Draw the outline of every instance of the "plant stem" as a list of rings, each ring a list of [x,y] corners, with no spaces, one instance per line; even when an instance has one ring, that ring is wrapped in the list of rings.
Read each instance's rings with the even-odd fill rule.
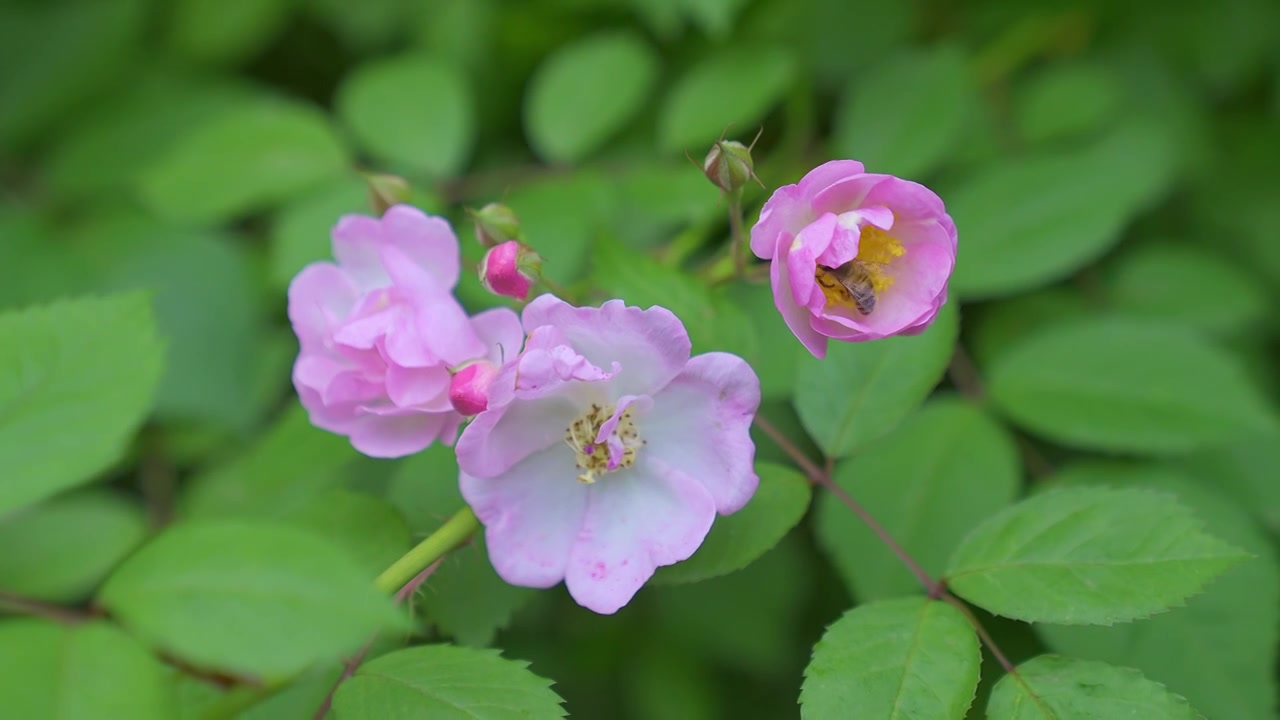
[[[731,252],[733,260],[735,278],[741,278],[745,276],[746,268],[745,248],[746,244],[743,222],[743,207],[741,197],[741,189],[731,196],[728,210],[731,233]]]
[[[421,573],[451,550],[463,543],[479,528],[479,521],[469,507],[465,507],[454,515],[433,533],[396,561],[375,579],[375,584],[378,589],[389,594],[399,591]]]
[[[9,611],[38,617],[64,624],[75,624],[91,619],[91,615],[53,604],[0,590],[0,611]]]

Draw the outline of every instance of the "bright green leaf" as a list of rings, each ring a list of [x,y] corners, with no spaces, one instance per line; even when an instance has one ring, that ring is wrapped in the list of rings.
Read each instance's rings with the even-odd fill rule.
[[[405,553],[411,546],[411,536],[404,518],[392,504],[375,496],[342,490],[331,490],[315,494],[308,503],[294,511],[280,516],[284,520],[322,536],[347,550],[366,571],[370,577],[374,577]]]
[[[912,598],[876,602],[858,606],[829,626],[813,651],[800,696],[802,718],[822,719],[842,717],[873,718],[928,718],[940,720],[962,720],[973,699],[979,676],[981,656],[976,635],[963,615],[953,607],[939,601]]]
[[[723,39],[727,37],[732,29],[735,19],[747,4],[749,0],[678,0],[684,7],[684,12],[702,27],[703,31],[712,38]]]
[[[916,178],[930,174],[946,161],[962,145],[960,139],[978,98],[966,57],[954,47],[901,52],[864,74],[859,74],[843,97],[836,117],[832,143],[834,154],[839,157],[858,158],[872,172],[892,173],[903,177]]]
[[[310,262],[323,260],[332,262],[331,231],[343,215],[351,213],[364,213],[368,211],[368,184],[361,178],[352,175],[298,198],[281,209],[273,219],[271,238],[271,279],[278,287],[287,287],[297,273]]]
[[[748,361],[759,377],[763,397],[767,399],[789,397],[795,384],[795,378],[802,355],[807,355],[807,351],[798,343],[775,306],[772,291],[767,284],[737,282],[725,286],[721,292],[722,301],[740,309],[754,330],[756,341],[751,349],[739,354]]]
[[[565,716],[561,700],[550,688],[551,682],[528,671],[526,662],[501,658],[497,651],[464,648],[445,645],[424,645],[394,652],[363,664],[353,677],[342,684],[334,698],[334,709],[341,718],[379,718],[383,720],[414,720],[428,717],[443,720],[504,720],[519,718],[556,720]]]
[[[735,48],[707,58],[676,80],[663,103],[658,122],[659,145],[668,153],[703,151],[732,124],[736,133],[755,134],[751,130],[783,96],[794,79],[797,68],[792,55],[779,48]]]
[[[167,43],[184,58],[200,63],[233,63],[247,59],[264,47],[280,29],[285,26],[293,9],[299,4],[297,0],[175,0],[167,17],[169,22]]]
[[[173,717],[173,696],[165,666],[135,640],[109,623],[98,621],[75,625],[58,625],[48,621],[19,619],[0,622],[0,697],[4,697],[4,712],[7,717],[28,719],[97,720],[104,718],[127,718],[131,720],[168,720]]]
[[[774,547],[804,516],[808,508],[812,492],[808,480],[801,473],[786,467],[761,462],[755,466],[761,482],[754,496],[745,507],[732,515],[717,518],[702,546],[687,560],[672,566],[660,568],[652,579],[653,583],[673,583],[696,582],[740,570]]]
[[[454,449],[437,442],[421,452],[400,461],[390,480],[387,490],[387,499],[401,511],[413,533],[426,537],[465,506],[458,484],[459,472]]]
[[[1271,299],[1263,282],[1223,256],[1220,250],[1183,243],[1164,242],[1149,244],[1118,258],[1105,277],[1104,295],[1117,310],[1134,316],[1181,323],[1199,331],[1222,336],[1239,335],[1262,324],[1271,306]]]
[[[40,500],[90,480],[120,458],[137,427],[148,414],[162,368],[163,347],[157,336],[148,295],[132,293],[95,298],[82,298],[0,314],[0,470],[0,514]]]
[[[984,370],[1010,346],[1043,327],[1066,323],[1090,315],[1090,308],[1084,295],[1066,288],[1055,286],[984,305],[976,315],[976,322],[966,323],[966,344],[979,366]]]
[[[960,297],[976,299],[1012,295],[1064,277],[1100,256],[1115,243],[1128,223],[1164,191],[1174,172],[1174,148],[1169,129],[1153,120],[1139,118],[1119,125],[1087,149],[1054,155],[1035,154],[984,166],[979,173],[956,183],[954,191],[942,194],[959,230],[963,245],[951,283]]]
[[[891,536],[916,559],[931,576],[941,575],[951,551],[978,522],[1011,504],[1018,490],[1020,466],[1017,448],[1009,434],[980,409],[964,400],[951,397],[931,401],[887,436],[858,455],[838,463],[833,479],[873,515]],[[817,537],[854,595],[863,601],[895,597],[920,591],[919,581],[891,554],[885,551],[883,543],[832,493],[821,494],[816,523]]]
[[[398,168],[435,177],[451,175],[464,168],[475,141],[474,99],[466,78],[457,68],[427,56],[406,56],[372,62],[358,67],[344,80],[338,91],[337,102],[338,114],[364,148],[378,161],[393,170]]]
[[[0,548],[21,548],[20,552],[0,552],[0,588],[30,597],[55,602],[72,602],[84,598],[146,535],[146,518],[139,505],[107,491],[92,490],[59,497],[0,519]]]
[[[274,677],[287,676],[318,660],[336,660],[355,649],[375,631],[395,623],[398,616],[390,600],[375,589],[370,575],[345,551],[314,534],[296,528],[253,521],[202,521],[173,526],[132,556],[110,577],[100,592],[99,602],[119,620],[149,642],[201,666]]]
[[[1234,498],[1238,504],[1253,513],[1273,534],[1280,535],[1280,483],[1276,482],[1275,470],[1280,467],[1280,432],[1240,438],[1229,444],[1189,456],[1184,461],[1188,473]]]
[[[1170,454],[1216,445],[1242,434],[1266,431],[1277,426],[1275,415],[1232,357],[1194,332],[1121,318],[1101,318],[1048,327],[1008,347],[992,362],[988,377],[988,389],[993,403],[1019,424],[1060,443],[1090,449]]]
[[[806,429],[828,456],[838,458],[849,455],[890,432],[928,397],[945,372],[957,339],[959,321],[955,304],[948,304],[943,308],[934,324],[920,336],[903,336],[862,343],[830,342],[826,359],[819,359],[806,355],[801,358],[795,377],[795,406]]]
[[[956,594],[992,613],[1031,622],[1105,625],[1142,618],[1183,604],[1187,598],[1202,591],[1210,580],[1249,557],[1245,552],[1203,531],[1201,521],[1169,494],[1136,489],[1073,488],[1044,493],[1027,499],[982,523],[957,547],[949,563],[945,579]]]
[[[182,514],[193,517],[277,516],[305,506],[314,496],[339,483],[338,470],[358,456],[345,437],[326,432],[311,425],[306,410],[297,404],[289,409],[243,454],[199,474],[188,483],[181,505]]]
[[[489,559],[483,537],[477,536],[467,546],[450,553],[422,587],[418,597],[422,618],[436,625],[441,632],[463,645],[481,647],[491,645],[497,632],[507,626],[515,612],[533,596],[532,589],[509,585],[498,576]]]
[[[1280,567],[1273,544],[1240,507],[1216,492],[1212,485],[1200,485],[1159,466],[1119,466],[1091,463],[1073,466],[1053,476],[1052,481],[1069,486],[1096,485],[1150,488],[1174,493],[1206,520],[1208,530],[1254,554],[1256,558],[1228,570],[1201,594],[1190,598],[1186,607],[1139,622],[1109,627],[1041,625],[1037,628],[1050,647],[1064,655],[1132,667],[1182,695],[1210,717],[1266,717],[1277,702],[1273,672],[1280,640]]]
[[[348,155],[323,113],[317,108],[297,102],[272,99],[238,105],[233,109],[215,114],[198,123],[144,172],[138,184],[143,201],[159,216],[198,222],[227,221],[281,203],[337,176],[347,167]]]
[[[1036,144],[1082,134],[1099,129],[1121,109],[1124,87],[1114,71],[1100,64],[1086,63],[1060,63],[1047,66],[1038,72],[1014,97],[1013,120],[1023,141]]]
[[[1062,720],[1066,718],[1088,718],[1092,720],[1126,720],[1133,718],[1172,720],[1202,720],[1201,716],[1181,697],[1172,693],[1162,685],[1147,679],[1137,670],[1044,654],[1018,666],[1019,678],[1007,674],[994,687],[988,706],[989,720]]]
[[[506,204],[518,214],[527,239],[545,260],[543,270],[551,279],[563,283],[578,279],[587,269],[589,252],[598,232],[606,225],[617,203],[617,189],[597,170],[584,170],[570,175],[540,180],[513,188],[507,198]]]
[[[535,71],[525,98],[524,117],[526,132],[534,149],[544,158],[552,162],[571,163],[584,159],[622,128],[642,109],[657,79],[660,59],[640,35],[625,32],[593,35],[558,49]]]

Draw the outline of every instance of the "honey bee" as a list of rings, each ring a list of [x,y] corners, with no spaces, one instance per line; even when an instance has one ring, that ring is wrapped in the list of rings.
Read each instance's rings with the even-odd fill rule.
[[[828,268],[823,265],[823,269],[849,293],[858,311],[864,315],[870,315],[875,309],[877,302],[877,295],[869,272],[866,266],[858,260],[854,259],[836,268]]]

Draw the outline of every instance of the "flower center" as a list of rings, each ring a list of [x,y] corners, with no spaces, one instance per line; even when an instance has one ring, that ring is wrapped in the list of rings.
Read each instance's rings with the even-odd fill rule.
[[[870,224],[861,229],[858,254],[853,260],[837,268],[818,265],[815,272],[815,279],[822,290],[828,307],[842,307],[856,310],[863,314],[870,314],[874,309],[877,297],[894,284],[895,277],[888,272],[891,263],[906,252],[900,242],[887,232]]]
[[[616,407],[594,404],[566,429],[565,442],[574,450],[577,468],[581,471],[577,478],[579,482],[590,484],[595,482],[599,476],[623,468],[634,466],[637,450],[646,443],[639,436],[629,407],[618,416],[615,424],[606,437],[600,437],[601,428],[616,416]]]

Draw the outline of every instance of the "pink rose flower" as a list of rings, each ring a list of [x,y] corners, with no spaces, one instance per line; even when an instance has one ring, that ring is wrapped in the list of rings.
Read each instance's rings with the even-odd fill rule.
[[[461,272],[458,240],[447,222],[407,205],[395,205],[380,218],[357,215],[343,216],[332,232],[334,262],[318,262],[308,265],[290,282],[288,312],[301,349],[293,369],[293,382],[314,426],[349,437],[353,446],[367,456],[398,457],[421,451],[436,440],[452,444],[462,419],[449,402],[450,367],[478,358],[499,359],[504,347],[508,357],[518,349],[523,336],[516,314],[508,309],[494,309],[470,318],[451,293]]]
[[[529,248],[517,240],[510,240],[490,248],[483,258],[479,267],[479,278],[483,287],[497,295],[522,300],[527,299],[532,288],[532,283],[541,267],[541,258]]]
[[[798,184],[779,187],[765,205],[751,232],[751,250],[762,259],[771,260],[771,280],[776,305],[793,333],[815,357],[825,357],[828,338],[854,342],[921,333],[934,320],[947,295],[947,283],[954,266],[957,249],[957,231],[940,198],[924,186],[889,175],[865,173],[862,164],[851,159],[827,162],[806,174]]]
[[[483,359],[468,363],[454,372],[449,389],[450,401],[455,410],[465,416],[474,416],[487,409],[488,403],[489,388],[501,368],[495,363]]]
[[[642,310],[613,299],[599,308],[576,308],[551,295],[541,295],[525,308],[522,321],[529,334],[523,351],[490,386],[489,408],[467,425],[456,445],[462,494],[486,527],[487,550],[498,575],[514,585],[545,588],[564,581],[577,603],[606,615],[626,605],[658,567],[685,560],[701,545],[717,514],[731,514],[746,505],[758,486],[749,427],[760,400],[759,380],[744,359],[721,352],[690,357],[690,339],[679,319],[661,306]]]

